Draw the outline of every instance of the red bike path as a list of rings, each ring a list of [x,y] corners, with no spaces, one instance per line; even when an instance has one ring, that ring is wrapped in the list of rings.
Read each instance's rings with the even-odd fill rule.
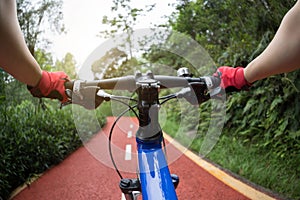
[[[19,190],[11,199],[16,200],[114,200],[123,199],[120,190],[118,186],[120,178],[111,166],[107,149],[107,136],[113,123],[114,117],[107,117],[107,123],[100,132],[87,143],[69,156],[61,163],[48,170],[30,185]],[[167,136],[167,152],[174,158],[170,165],[170,172],[177,174],[180,178],[180,182],[177,189],[178,199],[199,200],[235,200],[258,199],[276,199],[237,179],[187,150]],[[132,135],[137,128],[137,123],[135,118],[125,117],[120,120],[120,125],[116,126],[113,138],[113,153],[115,157],[117,165],[121,166],[121,172],[124,177],[135,177],[136,164],[136,160],[134,154],[128,154],[128,150],[134,152],[135,139]]]

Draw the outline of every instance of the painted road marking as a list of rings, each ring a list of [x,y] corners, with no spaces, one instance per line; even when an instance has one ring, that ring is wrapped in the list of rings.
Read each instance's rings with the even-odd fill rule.
[[[252,200],[274,200],[276,199],[272,197],[253,188],[239,180],[233,177],[216,167],[210,163],[200,158],[199,156],[188,150],[183,146],[176,141],[171,137],[165,133],[164,134],[164,138],[170,142],[174,146],[186,156],[193,161],[199,166],[218,179],[235,190]]]
[[[127,138],[131,138],[132,136],[132,131],[128,131],[127,136]]]
[[[131,151],[132,147],[131,144],[127,144],[125,148],[125,160],[131,160]]]
[[[133,128],[133,124],[130,124],[130,128]]]

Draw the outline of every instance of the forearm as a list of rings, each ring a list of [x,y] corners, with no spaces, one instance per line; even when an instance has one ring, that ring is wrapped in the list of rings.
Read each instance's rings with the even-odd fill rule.
[[[246,80],[251,83],[257,80],[259,80],[267,77],[273,75],[292,71],[300,68],[300,1],[298,1],[294,7],[287,13],[282,22],[275,36],[272,41],[262,54],[255,59],[245,68],[244,73]]]
[[[0,59],[0,67],[20,81],[28,85],[33,86],[37,85],[41,77],[42,73],[40,68],[38,64],[30,53],[27,47],[18,23],[16,12],[16,4],[15,0],[2,0],[0,3]]]

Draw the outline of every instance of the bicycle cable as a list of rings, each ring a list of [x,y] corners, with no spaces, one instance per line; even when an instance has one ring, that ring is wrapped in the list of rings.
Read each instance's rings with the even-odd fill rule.
[[[118,96],[112,95],[111,98],[115,100],[118,99],[123,99],[137,102],[137,100],[129,97],[123,96]]]
[[[119,96],[115,96],[110,99],[116,101],[125,105],[129,107],[121,113],[114,122],[110,130],[109,137],[109,152],[112,163],[116,171],[120,178],[121,179],[123,179],[123,177],[119,170],[113,157],[111,146],[111,143],[113,131],[117,123],[127,112],[131,110],[135,115],[138,119],[139,118],[135,110],[133,109],[137,107],[137,105],[131,106],[128,104],[120,100],[121,98],[126,99],[124,98]],[[168,95],[160,98],[160,100],[165,100],[160,103],[161,105],[172,99],[176,98],[176,95],[172,94],[173,95]],[[167,156],[166,144],[164,139],[162,140],[165,154]],[[133,99],[129,98],[125,98],[129,100],[135,100]]]
[[[164,100],[159,104],[161,105],[172,99],[174,99],[178,97],[174,94],[170,94],[172,95],[168,95],[164,97],[162,97],[158,100]]]
[[[126,105],[127,106],[129,107],[121,113],[114,122],[110,130],[109,137],[109,152],[111,160],[116,171],[120,178],[120,179],[124,179],[123,178],[119,170],[118,169],[118,168],[113,157],[111,146],[112,133],[113,133],[114,128],[117,123],[121,118],[124,114],[131,110],[132,110],[137,117],[138,117],[136,112],[135,112],[134,108],[138,106],[137,105],[131,106],[124,102],[117,99],[111,99],[117,101]]]
[[[159,98],[159,100],[164,100],[159,104],[161,105],[169,101],[169,100],[177,98],[178,97],[174,94],[172,94]],[[162,142],[163,144],[163,148],[166,159],[167,161],[167,152],[166,143],[164,137],[163,138]]]

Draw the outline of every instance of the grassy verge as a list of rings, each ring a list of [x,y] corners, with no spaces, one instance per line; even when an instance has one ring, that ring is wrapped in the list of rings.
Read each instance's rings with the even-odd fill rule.
[[[239,141],[229,137],[225,136],[220,138],[219,142],[208,156],[209,159],[237,174],[257,184],[283,195],[284,196],[289,198],[298,199],[300,198],[300,181],[295,171],[295,167],[298,167],[296,161],[295,163],[294,157],[286,158],[283,160],[274,155],[272,152],[263,151],[255,147],[255,145],[243,146]]]
[[[210,160],[228,170],[245,178],[250,181],[263,187],[271,190],[285,197],[295,199],[300,199],[300,180],[295,169],[299,167],[299,157],[293,156],[283,159],[285,160],[279,158],[269,151],[258,149],[255,144],[244,146],[241,142],[234,138],[231,138],[223,134],[214,148],[206,157]],[[171,135],[175,133],[178,129],[178,124],[170,121],[165,125],[164,130]],[[193,152],[198,152],[202,143],[202,138],[196,138],[189,147]],[[188,139],[187,137],[181,137],[179,142],[185,144]]]

